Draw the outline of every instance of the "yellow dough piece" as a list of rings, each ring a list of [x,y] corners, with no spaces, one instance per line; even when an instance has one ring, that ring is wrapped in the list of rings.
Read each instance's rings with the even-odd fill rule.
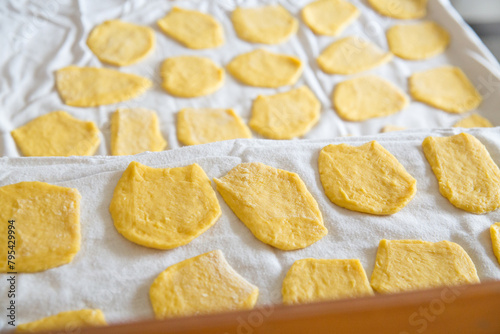
[[[456,207],[469,212],[480,214],[496,210],[500,205],[500,170],[491,157],[485,146],[476,138],[470,134],[463,133],[448,137],[428,137],[424,140],[422,145],[424,153],[438,181],[440,193]]]
[[[288,85],[293,85],[298,79],[302,73],[302,63],[298,58],[282,54],[276,54],[262,49],[259,49],[237,56],[227,65],[227,71],[239,81],[245,84],[252,86],[271,88],[276,88]]]
[[[343,0],[318,0],[309,4],[302,9],[302,18],[312,31],[320,35],[324,35],[337,36],[354,20],[359,17],[360,12],[355,5]]]
[[[405,25],[396,25],[390,28],[387,32],[387,37],[389,48],[393,54],[399,57],[410,60],[423,60],[437,55],[445,51],[450,42],[450,35],[445,29],[435,22],[422,22],[420,23]]]
[[[39,117],[31,121],[25,125],[12,131],[11,134],[24,156],[84,156],[93,155],[96,151],[100,143],[99,131],[95,123],[78,120],[67,113],[63,111],[55,111]]]
[[[397,213],[412,200],[417,190],[416,181],[405,169],[394,156],[375,140],[357,147],[344,144],[326,146],[321,151],[318,159],[320,179],[327,196],[333,203],[346,209],[378,215],[387,215]]]
[[[104,315],[100,309],[83,309],[82,310],[62,312],[58,314],[40,319],[32,322],[21,324],[17,326],[16,333],[24,333],[44,331],[63,331],[72,332],[78,328],[86,327],[103,326],[107,325]]]
[[[70,263],[80,248],[80,201],[81,197],[77,189],[62,187],[40,182],[22,182],[0,187],[0,241],[4,246],[0,251],[1,258],[5,260],[0,261],[0,274],[11,271],[22,272],[37,272],[42,271]],[[10,250],[15,250],[15,271],[10,268],[6,258]],[[15,241],[8,236],[13,234],[9,231],[15,231]],[[15,220],[11,225],[8,220]]]
[[[350,121],[362,121],[373,118],[387,116],[398,112],[407,107],[409,103],[407,96],[400,89],[389,82],[376,76],[370,75],[351,79],[340,83],[336,86],[333,95],[333,102],[339,116],[344,119]]]
[[[386,125],[381,129],[381,133],[384,133],[393,132],[406,130],[408,128],[404,127],[395,125]]]
[[[177,135],[180,142],[185,145],[196,145],[240,138],[251,138],[252,135],[249,129],[238,115],[231,109],[198,109],[188,108],[180,111],[177,118]]]
[[[286,41],[298,30],[298,22],[286,9],[279,5],[270,5],[261,7],[249,8],[236,8],[232,14],[232,20],[234,28],[239,38],[253,43],[274,44],[278,44]]]
[[[124,172],[115,189],[110,207],[110,211],[115,226],[119,233],[129,240],[143,246],[160,249],[172,249],[186,244],[203,233],[217,221],[221,214],[218,201],[209,179],[201,167],[196,164],[183,167],[171,168],[152,168],[133,161]]]
[[[179,56],[177,57],[167,58],[163,63],[161,67],[161,75],[163,79],[162,87],[169,93],[175,96],[188,98],[202,96],[211,94],[221,88],[224,82],[224,70],[216,65],[213,61],[205,57],[191,56]]]
[[[232,169],[227,175],[220,179],[213,178],[217,185],[217,189],[227,204],[241,221],[247,226],[257,239],[265,243],[282,250],[293,250],[307,247],[323,238],[328,232],[324,226],[322,216],[316,201],[309,192],[303,182],[297,174],[275,168],[259,163],[243,163]]]
[[[493,127],[493,124],[487,119],[477,114],[474,114],[462,119],[456,123],[453,127],[469,128],[482,127]]]
[[[359,73],[382,65],[388,62],[392,59],[392,54],[385,52],[371,42],[363,40],[359,37],[349,36],[334,42],[324,50],[317,59],[319,67],[325,72],[331,74],[341,74],[345,75]]]
[[[255,131],[265,137],[275,139],[290,139],[305,135],[318,121],[320,114],[321,104],[312,91],[307,86],[303,86],[286,92],[268,96],[259,95],[254,101],[252,109],[252,116],[249,123],[250,127]]]
[[[426,16],[427,12],[427,4],[428,0],[368,0],[369,4],[377,11],[381,14],[390,17],[398,19],[417,19]]]
[[[154,31],[149,27],[137,25],[117,20],[112,20],[104,22],[93,29],[87,40],[87,44],[92,51],[101,61],[112,65],[121,66],[126,66],[134,64],[146,57],[154,48],[155,44],[155,38]]]
[[[198,11],[182,9],[174,6],[171,11],[163,18],[157,21],[158,25],[165,34],[181,43],[185,46],[192,49],[199,49],[214,48],[224,44],[224,33],[221,24],[211,16]]]
[[[446,66],[421,72],[415,73],[409,78],[410,94],[417,100],[443,110],[453,113],[463,113],[476,108],[480,105],[482,98],[480,94],[469,80],[462,70],[456,67],[450,67]]]
[[[166,147],[167,143],[160,132],[157,115],[154,111],[142,108],[136,108],[132,109],[119,109],[114,112],[111,118],[111,149],[112,155],[132,155],[148,151],[154,152],[161,151]]]
[[[457,244],[449,241],[431,242],[416,240],[384,240],[380,241],[377,253],[375,267],[371,279],[371,285],[374,290],[380,293],[393,293],[412,290],[476,283],[480,282],[473,262],[463,248]]]
[[[87,67],[70,66],[60,69],[56,73],[56,87],[64,103],[71,106],[82,107],[93,107],[103,105],[116,103],[128,100],[138,96],[144,92],[152,86],[152,82],[148,79],[136,75],[125,73],[110,69]]]
[[[252,309],[257,301],[259,292],[258,288],[247,281],[234,270],[228,263],[220,250],[215,250],[183,261],[169,267],[156,278],[150,289],[150,298],[157,319],[212,313],[234,310]]]
[[[340,260],[334,259],[313,259],[309,258],[296,261],[291,267],[283,281],[282,292],[284,304],[297,304],[314,302],[328,300],[359,297],[373,295],[373,291],[370,285],[365,272],[359,260],[355,259]]]
[[[500,222],[499,224],[498,222],[490,226],[490,231],[492,242],[493,250],[499,264],[500,264]]]

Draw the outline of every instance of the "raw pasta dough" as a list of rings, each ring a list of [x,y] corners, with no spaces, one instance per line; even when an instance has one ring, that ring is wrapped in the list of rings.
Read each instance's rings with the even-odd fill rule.
[[[360,15],[360,11],[352,4],[343,0],[317,0],[304,7],[302,11],[302,17],[304,21],[316,34],[323,35],[337,36],[353,21]]]
[[[417,19],[426,16],[427,12],[427,4],[428,0],[367,0],[373,8],[381,14],[386,16],[391,17],[398,19]]]
[[[75,332],[79,333],[78,328],[94,326],[103,326],[107,325],[102,311],[98,309],[82,309],[82,310],[62,312],[58,314],[40,319],[32,322],[18,325],[16,331],[18,333],[23,333],[43,331],[57,331]]]
[[[259,291],[257,287],[251,284],[238,274],[228,263],[220,250],[215,250],[183,261],[169,267],[156,278],[150,289],[150,297],[154,312],[158,319],[236,310],[252,309],[257,301]]]
[[[480,127],[493,127],[493,124],[487,119],[483,117],[478,114],[473,114],[463,119],[462,119],[453,125],[453,127],[469,128]]]
[[[116,186],[110,206],[110,210],[115,226],[119,233],[129,240],[143,246],[160,249],[170,249],[185,245],[214,225],[220,216],[221,212],[215,192],[211,186],[211,182],[201,167],[196,164],[183,167],[171,168],[152,168],[133,161],[129,165]]]
[[[493,250],[499,264],[500,264],[500,222],[499,224],[498,222],[490,226],[490,231],[492,242],[492,244]]]
[[[20,150],[24,156],[82,156],[93,155],[96,151],[100,142],[99,131],[95,123],[78,120],[67,113],[63,111],[55,111],[39,117],[31,121],[25,125],[12,131],[11,134]]]
[[[327,234],[327,230],[324,226],[322,216],[316,201],[309,192],[303,182],[297,174],[275,168],[259,163],[243,163],[232,169],[227,175],[220,179],[213,178],[217,185],[217,189],[227,204],[241,221],[249,228],[256,238],[265,243],[282,250],[292,250],[304,248],[318,241]]]

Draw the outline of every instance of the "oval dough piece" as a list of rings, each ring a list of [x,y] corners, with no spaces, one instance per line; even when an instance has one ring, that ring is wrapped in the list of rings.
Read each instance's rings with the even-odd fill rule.
[[[40,319],[36,321],[31,322],[18,325],[16,329],[16,333],[27,333],[43,331],[59,331],[72,332],[78,328],[98,326],[106,326],[107,324],[102,311],[98,309],[82,309],[82,310],[62,312],[58,314]]]
[[[480,94],[469,80],[462,70],[456,67],[443,67],[415,73],[409,79],[410,92],[413,98],[417,100],[437,108],[453,113],[463,113],[476,108],[480,105],[482,98]]]
[[[274,44],[282,43],[289,39],[292,35],[296,33],[298,28],[298,22],[286,9],[279,5],[271,5],[253,8],[237,8],[233,11],[231,19],[235,30],[239,38],[253,43]]]
[[[375,140],[358,147],[351,146],[346,144],[328,145],[321,150],[318,161],[319,165],[320,180],[327,196],[333,203],[346,209],[378,215],[387,215],[397,213],[412,200],[417,190],[416,181],[405,169],[394,156]]]
[[[312,91],[307,86],[303,86],[286,92],[268,96],[259,95],[254,101],[252,109],[252,115],[249,124],[252,129],[264,137],[275,139],[290,139],[305,135],[317,122],[319,118],[321,105]]]
[[[155,44],[155,38],[154,31],[149,27],[137,25],[117,20],[111,20],[104,22],[93,29],[87,40],[87,44],[91,50],[102,62],[118,66],[126,66],[134,64],[146,57],[154,48]]]
[[[388,62],[392,59],[392,54],[385,52],[371,42],[363,40],[359,37],[349,36],[334,42],[330,45],[321,53],[317,59],[319,67],[325,72],[329,74],[341,74],[345,75],[359,73],[382,65]]]
[[[499,264],[500,264],[500,222],[499,224],[498,222],[490,226],[490,231],[492,242],[493,250]]]
[[[404,127],[395,125],[386,125],[381,129],[381,133],[384,133],[393,132],[406,130],[408,128]]]
[[[169,267],[156,278],[150,289],[150,298],[156,318],[160,319],[165,318],[203,314],[235,310],[252,309],[257,301],[259,292],[258,288],[247,281],[234,270],[228,263],[220,250],[215,250],[183,261]]]
[[[201,167],[196,164],[175,168],[152,168],[133,161],[124,172],[115,189],[110,207],[110,211],[115,226],[119,233],[132,242],[147,247],[161,249],[172,249],[186,244],[203,233],[217,221],[221,214],[219,204],[215,193],[207,176]]]
[[[318,0],[309,4],[302,9],[302,17],[304,21],[314,33],[321,35],[337,36],[352,22],[359,17],[360,12],[355,5],[343,0]]]
[[[227,204],[241,221],[247,226],[257,239],[265,243],[282,250],[293,250],[307,247],[321,239],[327,234],[327,230],[324,226],[322,216],[317,203],[307,189],[304,183],[297,174],[275,168],[259,163],[245,163],[237,166],[221,179],[214,178],[217,185],[217,189]]]
[[[276,54],[262,49],[258,49],[253,51],[237,56],[227,65],[227,69],[238,81],[251,86],[270,88],[276,88],[288,85],[293,85],[298,79],[302,72],[302,63],[298,58],[282,54]]]
[[[333,95],[333,103],[339,116],[345,120],[352,121],[362,121],[373,118],[387,116],[399,112],[408,106],[409,102],[407,96],[400,89],[389,82],[376,76],[363,76],[341,82],[335,87]]]
[[[194,145],[203,144],[240,138],[251,138],[252,136],[249,129],[238,115],[231,109],[199,109],[187,108],[180,111],[177,117],[177,135],[180,142],[185,145]]]
[[[24,156],[86,156],[93,155],[96,151],[100,143],[99,131],[96,125],[92,122],[82,121],[75,118],[63,111],[55,111],[36,118],[25,125],[12,131],[11,134],[20,150]]]
[[[174,96],[187,98],[208,95],[213,93],[223,86],[224,78],[224,70],[207,58],[195,56],[179,56],[166,59],[162,64],[161,69],[161,75],[163,79],[162,87],[169,93]]]
[[[334,259],[315,259],[309,258],[295,261],[287,273],[282,285],[283,304],[297,304],[315,302],[338,299],[359,297],[374,295],[365,272],[359,260],[355,259],[340,260]]]
[[[153,152],[164,150],[167,144],[160,131],[157,116],[154,111],[142,108],[134,108],[132,109],[119,109],[114,112],[111,118],[111,151],[112,155],[132,155],[148,151]]]
[[[399,19],[417,19],[426,16],[427,12],[427,4],[428,0],[368,0],[369,4],[378,12],[383,15],[394,18]]]
[[[199,49],[214,48],[224,44],[224,33],[222,27],[219,22],[209,15],[198,11],[182,9],[174,6],[171,11],[163,18],[157,21],[158,25],[165,34],[181,43],[185,46],[192,49]]]
[[[467,128],[484,127],[493,127],[493,124],[487,119],[483,117],[478,114],[473,114],[463,119],[462,119],[456,123],[453,127]]]
[[[422,145],[424,153],[438,181],[440,193],[456,207],[469,212],[480,214],[492,211],[500,207],[500,171],[484,145],[476,138],[470,134],[462,133],[457,135],[448,137],[428,137],[424,140]]]
[[[15,236],[15,272],[38,272],[53,268],[70,263],[80,248],[80,201],[81,197],[77,189],[62,187],[40,182],[21,182],[1,187],[0,188],[0,241],[4,246],[0,251],[2,258],[7,260],[8,240],[9,220],[14,220]],[[0,262],[0,272],[7,272],[12,271],[5,260]],[[53,242],[56,235],[58,242]]]
[[[71,106],[84,107],[92,107],[125,101],[136,97],[140,95],[152,86],[152,82],[148,79],[136,75],[125,73],[110,69],[87,67],[70,66],[60,69],[56,73],[56,87],[64,103]]]
[[[423,60],[437,55],[445,51],[450,42],[450,35],[445,29],[435,22],[423,22],[419,23],[406,25],[396,25],[390,28],[387,32],[387,38],[390,51],[397,56],[409,60]]]
[[[417,240],[384,240],[380,242],[377,253],[375,267],[371,279],[371,285],[374,290],[380,293],[393,293],[412,290],[476,283],[480,282],[473,262],[463,248],[457,244],[447,241],[435,242],[429,242]]]

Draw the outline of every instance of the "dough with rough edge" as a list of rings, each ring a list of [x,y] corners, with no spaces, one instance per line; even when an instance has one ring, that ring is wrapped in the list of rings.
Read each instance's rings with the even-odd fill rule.
[[[249,129],[240,117],[231,109],[201,109],[187,108],[180,111],[177,117],[177,136],[179,141],[185,145],[194,145],[203,144],[240,138],[251,138],[252,135]]]
[[[173,7],[171,11],[163,18],[157,21],[157,24],[164,33],[189,48],[194,49],[216,48],[224,44],[224,32],[222,27],[219,22],[210,15],[197,11],[184,9],[177,7]]]
[[[398,212],[412,200],[417,191],[416,180],[412,177],[392,154],[375,140],[357,147],[344,144],[336,145],[332,144],[325,147],[321,150],[318,161],[319,165],[320,180],[327,196],[334,204],[350,210],[379,215],[390,215]]]
[[[381,133],[384,133],[393,132],[406,130],[408,128],[404,127],[395,125],[386,125],[381,129]]]
[[[152,82],[148,79],[139,76],[105,68],[69,66],[56,71],[56,87],[64,103],[71,106],[82,107],[93,107],[121,102],[134,98],[140,95],[152,86]]]
[[[497,209],[500,205],[500,170],[491,157],[485,146],[476,138],[470,134],[463,133],[447,137],[428,137],[424,140],[422,145],[424,153],[438,181],[440,193],[458,208],[476,214],[486,213]]]
[[[11,134],[20,150],[24,156],[86,156],[93,155],[96,151],[100,143],[99,130],[95,123],[88,121],[82,121],[75,118],[66,112],[62,111],[54,111],[42,116],[38,117],[26,124],[12,131]]]
[[[317,59],[318,65],[325,73],[332,74],[340,74],[345,75],[359,73],[382,65],[390,61],[393,57],[391,53],[386,53],[374,44],[355,36],[351,36],[340,39],[334,42],[324,49]]]
[[[463,71],[456,67],[446,66],[421,72],[414,73],[409,80],[409,86],[411,95],[416,100],[451,113],[463,113],[475,109],[480,105],[482,98],[480,94],[469,80]]]
[[[483,117],[478,114],[473,114],[469,116],[462,119],[453,125],[453,127],[467,128],[484,127],[493,127],[493,124],[487,119]]]
[[[86,327],[103,326],[107,325],[104,315],[100,309],[83,309],[82,310],[62,312],[52,316],[47,317],[31,322],[17,325],[16,333],[27,333],[43,331],[64,331],[73,332],[79,328]]]
[[[152,168],[133,161],[124,172],[115,189],[110,207],[110,212],[117,231],[130,241],[143,246],[159,249],[171,249],[187,244],[213,226],[220,216],[221,212],[217,198],[209,179],[201,167],[196,164],[183,167],[171,168]]]
[[[427,13],[427,4],[428,0],[368,0],[369,4],[378,12],[383,15],[394,18],[399,19],[416,19],[423,18]]]
[[[302,62],[298,58],[282,54],[273,53],[262,49],[258,49],[253,51],[236,56],[227,66],[227,70],[240,82],[251,86],[270,88],[277,88],[282,86],[293,85],[298,79],[302,73]]]
[[[328,232],[323,223],[323,219],[317,203],[307,189],[304,183],[297,174],[265,165],[261,163],[244,163],[235,167],[220,179],[214,179],[217,189],[227,204],[240,220],[247,226],[257,239],[265,243],[282,250],[293,250],[307,247],[323,238]]]
[[[273,139],[290,139],[305,135],[318,121],[320,114],[321,104],[312,91],[306,85],[286,92],[268,96],[260,95],[253,101],[252,114],[249,124],[251,128],[262,136]]]
[[[298,304],[338,299],[360,297],[373,295],[373,291],[360,261],[356,259],[348,259],[344,260],[336,259],[315,259],[310,258],[295,261],[287,273],[282,286],[283,304]]]
[[[479,283],[479,279],[473,262],[463,248],[459,245],[450,241],[430,242],[415,240],[384,240],[380,241],[376,258],[375,267],[371,277],[371,285],[374,290],[380,293],[393,293],[414,290],[466,284]]]
[[[355,5],[343,0],[318,0],[309,4],[303,8],[301,13],[304,21],[313,32],[319,35],[337,36],[351,23],[359,17],[360,12]]]
[[[119,109],[114,112],[111,118],[111,151],[112,155],[132,155],[148,151],[155,152],[164,150],[167,144],[160,131],[156,112],[142,108],[135,108],[131,109]]]
[[[118,20],[111,20],[104,22],[93,29],[89,35],[87,40],[87,44],[91,50],[102,62],[118,66],[126,66],[134,64],[145,58],[155,47],[155,37],[153,29],[145,26],[136,25]]]
[[[234,28],[239,38],[252,43],[273,44],[283,43],[296,33],[298,28],[298,22],[286,9],[279,5],[264,6],[251,8],[236,8],[232,13],[232,20]]]
[[[367,76],[358,77],[341,82],[335,87],[333,95],[333,103],[339,116],[345,120],[352,121],[362,121],[373,118],[387,116],[398,112],[406,108],[410,102],[404,92],[391,83],[376,76],[371,75]]]
[[[421,23],[402,25],[396,25],[390,28],[387,32],[387,39],[390,51],[398,57],[409,60],[422,60],[430,58],[444,52],[450,43],[450,35],[445,29],[435,22],[419,22]]]
[[[189,98],[202,96],[211,94],[221,88],[224,82],[224,78],[225,74],[223,69],[219,67],[208,58],[195,56],[179,56],[177,57],[168,58],[162,63],[160,71],[163,79],[162,87],[170,94],[179,97]]]
[[[0,243],[5,246],[0,249],[1,260],[0,263],[0,273],[12,271],[8,266],[7,260],[9,220],[15,220],[13,224],[16,232],[15,247],[15,271],[21,273],[38,272],[57,267],[71,262],[79,250],[81,237],[80,232],[80,203],[81,197],[77,189],[62,187],[40,182],[22,182],[0,187]],[[54,241],[57,235],[57,242]]]
[[[493,250],[499,264],[500,264],[500,222],[499,224],[498,222],[490,226],[490,231],[492,242],[492,244]]]
[[[150,288],[150,298],[156,318],[158,319],[221,312],[235,310],[245,310],[253,308],[257,300],[259,292],[258,288],[250,283],[237,273],[229,264],[220,250],[215,250],[180,262],[169,267],[156,278]]]

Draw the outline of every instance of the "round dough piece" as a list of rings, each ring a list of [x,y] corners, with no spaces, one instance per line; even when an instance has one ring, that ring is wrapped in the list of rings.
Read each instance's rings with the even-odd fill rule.
[[[220,250],[215,250],[183,261],[169,267],[156,278],[150,289],[150,298],[156,318],[160,319],[167,318],[237,310],[252,309],[257,301],[259,292],[258,288],[247,281],[231,267]]]
[[[185,145],[195,145],[234,139],[241,138],[251,138],[252,135],[249,129],[239,116],[231,109],[198,109],[188,108],[180,111],[177,117],[177,132],[178,140]]]
[[[92,51],[102,62],[118,66],[126,66],[134,64],[146,57],[154,48],[155,44],[155,38],[154,31],[149,27],[137,25],[117,20],[111,20],[104,22],[93,29],[87,40],[87,44]]]
[[[352,22],[359,17],[360,12],[355,5],[343,0],[318,0],[309,4],[302,9],[302,17],[304,21],[315,34],[322,35],[337,36]]]
[[[222,27],[219,22],[209,15],[198,11],[182,9],[174,6],[171,11],[163,18],[157,21],[158,25],[165,34],[176,40],[185,46],[192,49],[199,49],[214,48],[224,44],[224,33]]]
[[[500,264],[500,223],[496,223],[492,225],[491,224],[490,231],[491,237],[493,250],[499,264]]]
[[[240,220],[247,226],[257,239],[265,243],[282,250],[293,250],[307,247],[323,238],[328,232],[324,226],[322,216],[317,203],[307,189],[304,183],[297,174],[275,168],[259,163],[245,163],[237,166],[221,179],[213,178],[217,185],[217,189],[227,204]]]
[[[358,37],[350,36],[334,42],[324,50],[317,59],[318,65],[325,73],[332,74],[340,74],[345,75],[359,73],[382,65],[388,62],[392,59],[392,54],[385,52],[371,42],[363,40]]]
[[[103,326],[107,325],[104,315],[100,309],[82,309],[82,310],[62,312],[58,314],[40,319],[36,321],[17,325],[16,333],[29,333],[43,331],[50,331],[73,332],[69,329],[75,329],[84,327]]]
[[[461,69],[456,67],[447,66],[416,73],[411,76],[409,80],[410,92],[413,98],[424,103],[451,113],[463,113],[474,109],[478,107],[482,101],[482,97]]]
[[[232,20],[234,28],[239,38],[253,43],[274,44],[278,44],[284,42],[297,32],[298,26],[298,22],[286,9],[279,5],[270,5],[253,8],[236,8],[232,14]]]
[[[320,179],[326,195],[334,204],[350,210],[378,215],[390,215],[398,212],[412,200],[417,190],[416,181],[405,169],[394,156],[376,141],[372,141],[358,147],[351,146],[346,144],[328,145],[321,150],[318,161],[319,167]]]
[[[172,249],[186,244],[203,233],[217,221],[221,214],[218,201],[209,179],[201,167],[196,164],[175,168],[152,168],[133,161],[124,172],[115,189],[110,207],[110,211],[115,226],[119,233],[132,242],[147,247],[161,249]]]
[[[179,56],[166,59],[161,66],[161,75],[163,79],[162,87],[169,93],[175,96],[188,98],[207,95],[213,93],[223,86],[224,78],[224,70],[216,65],[213,61],[207,58],[195,56]]]
[[[389,48],[393,54],[399,57],[410,60],[423,60],[437,55],[445,51],[450,42],[450,35],[445,29],[435,22],[422,22],[420,23],[405,25],[396,25],[390,28],[387,32],[387,37]]]
[[[12,245],[8,238],[10,226],[14,225],[15,233],[15,268],[9,268],[6,260],[0,261],[0,272],[14,271],[19,272],[38,272],[53,268],[70,263],[80,248],[80,201],[81,197],[77,189],[62,187],[40,182],[22,182],[0,187],[0,242],[5,246],[0,249],[0,254],[3,259],[7,259],[8,246]],[[8,220],[15,220],[13,224],[9,224]],[[57,235],[57,242],[53,241]]]
[[[286,92],[268,96],[259,95],[254,101],[252,111],[252,116],[249,125],[255,131],[265,137],[273,139],[290,139],[305,135],[317,122],[319,118],[321,105],[312,91],[307,86],[303,86]]]
[[[24,156],[86,156],[93,155],[96,151],[100,143],[99,131],[95,123],[78,120],[67,113],[63,111],[55,111],[39,117],[31,121],[25,125],[12,131],[11,134],[20,150]]]
[[[276,54],[262,49],[259,49],[237,56],[227,65],[227,69],[236,79],[245,84],[252,86],[270,88],[276,88],[288,85],[293,85],[298,79],[302,72],[302,63],[298,58],[282,54]]]
[[[362,121],[373,118],[387,116],[400,111],[407,107],[409,103],[407,96],[398,88],[389,82],[376,76],[362,76],[339,83],[336,87],[333,94],[333,102],[339,116],[348,121]]]
[[[462,119],[453,125],[453,127],[467,128],[484,127],[493,127],[493,124],[487,119],[483,117],[478,114],[473,114],[463,119]]]
[[[427,12],[427,4],[428,0],[368,0],[369,4],[378,12],[383,15],[394,18],[399,19],[417,19],[426,16]]]

